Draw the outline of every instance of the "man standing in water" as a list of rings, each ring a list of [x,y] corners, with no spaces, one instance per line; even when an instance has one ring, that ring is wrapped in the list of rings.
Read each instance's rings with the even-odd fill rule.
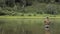
[[[45,17],[47,18],[44,20],[45,32],[45,34],[50,34],[50,22],[49,17]]]

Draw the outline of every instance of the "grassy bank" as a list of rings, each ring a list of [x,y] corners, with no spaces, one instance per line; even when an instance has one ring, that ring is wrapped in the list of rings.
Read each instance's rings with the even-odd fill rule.
[[[60,18],[60,15],[54,15],[56,16],[52,15],[42,15],[38,16],[0,16],[0,18],[6,18],[10,19],[10,18],[14,19],[17,18],[15,19],[19,18],[20,19],[27,18],[25,19],[30,18],[28,19],[33,18],[31,19],[35,18],[39,19],[38,18],[40,19],[41,18],[46,18],[48,16],[50,18],[55,18],[53,19],[58,18]]]

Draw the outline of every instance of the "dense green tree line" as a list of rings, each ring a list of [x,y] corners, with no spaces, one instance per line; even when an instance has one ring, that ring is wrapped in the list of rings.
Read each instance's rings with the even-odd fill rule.
[[[0,0],[0,6],[8,6],[12,7],[16,5],[16,4],[20,4],[18,5],[22,6],[20,5],[24,6],[22,5],[26,6],[33,5],[31,4],[35,1],[42,3],[40,2],[44,3],[43,2],[47,3],[52,2],[59,2],[59,0],[53,0],[55,1],[49,0]]]
[[[58,0],[0,0],[0,15],[15,15],[19,13],[28,13],[41,14],[59,14],[60,13],[60,9],[59,11],[60,7],[57,5],[58,4],[59,4],[60,1]],[[41,3],[46,3],[42,5]],[[56,5],[55,3],[56,3],[57,3]],[[34,3],[35,3],[35,4],[34,5]],[[53,4],[52,5],[52,3],[53,3]],[[37,6],[36,7],[36,5],[37,5]],[[42,7],[44,8],[41,8]]]

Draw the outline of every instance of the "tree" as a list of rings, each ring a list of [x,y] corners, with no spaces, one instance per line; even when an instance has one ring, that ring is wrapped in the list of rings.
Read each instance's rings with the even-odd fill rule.
[[[57,10],[56,6],[52,4],[48,4],[46,8],[47,8],[47,9],[46,13],[49,14],[54,14],[52,15],[57,14]]]

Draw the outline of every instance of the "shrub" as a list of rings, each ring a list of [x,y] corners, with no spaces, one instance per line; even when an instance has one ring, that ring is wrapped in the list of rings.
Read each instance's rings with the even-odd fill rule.
[[[24,14],[21,14],[21,16],[24,16]]]
[[[28,16],[32,16],[30,13]]]
[[[36,16],[36,14],[33,15]]]

